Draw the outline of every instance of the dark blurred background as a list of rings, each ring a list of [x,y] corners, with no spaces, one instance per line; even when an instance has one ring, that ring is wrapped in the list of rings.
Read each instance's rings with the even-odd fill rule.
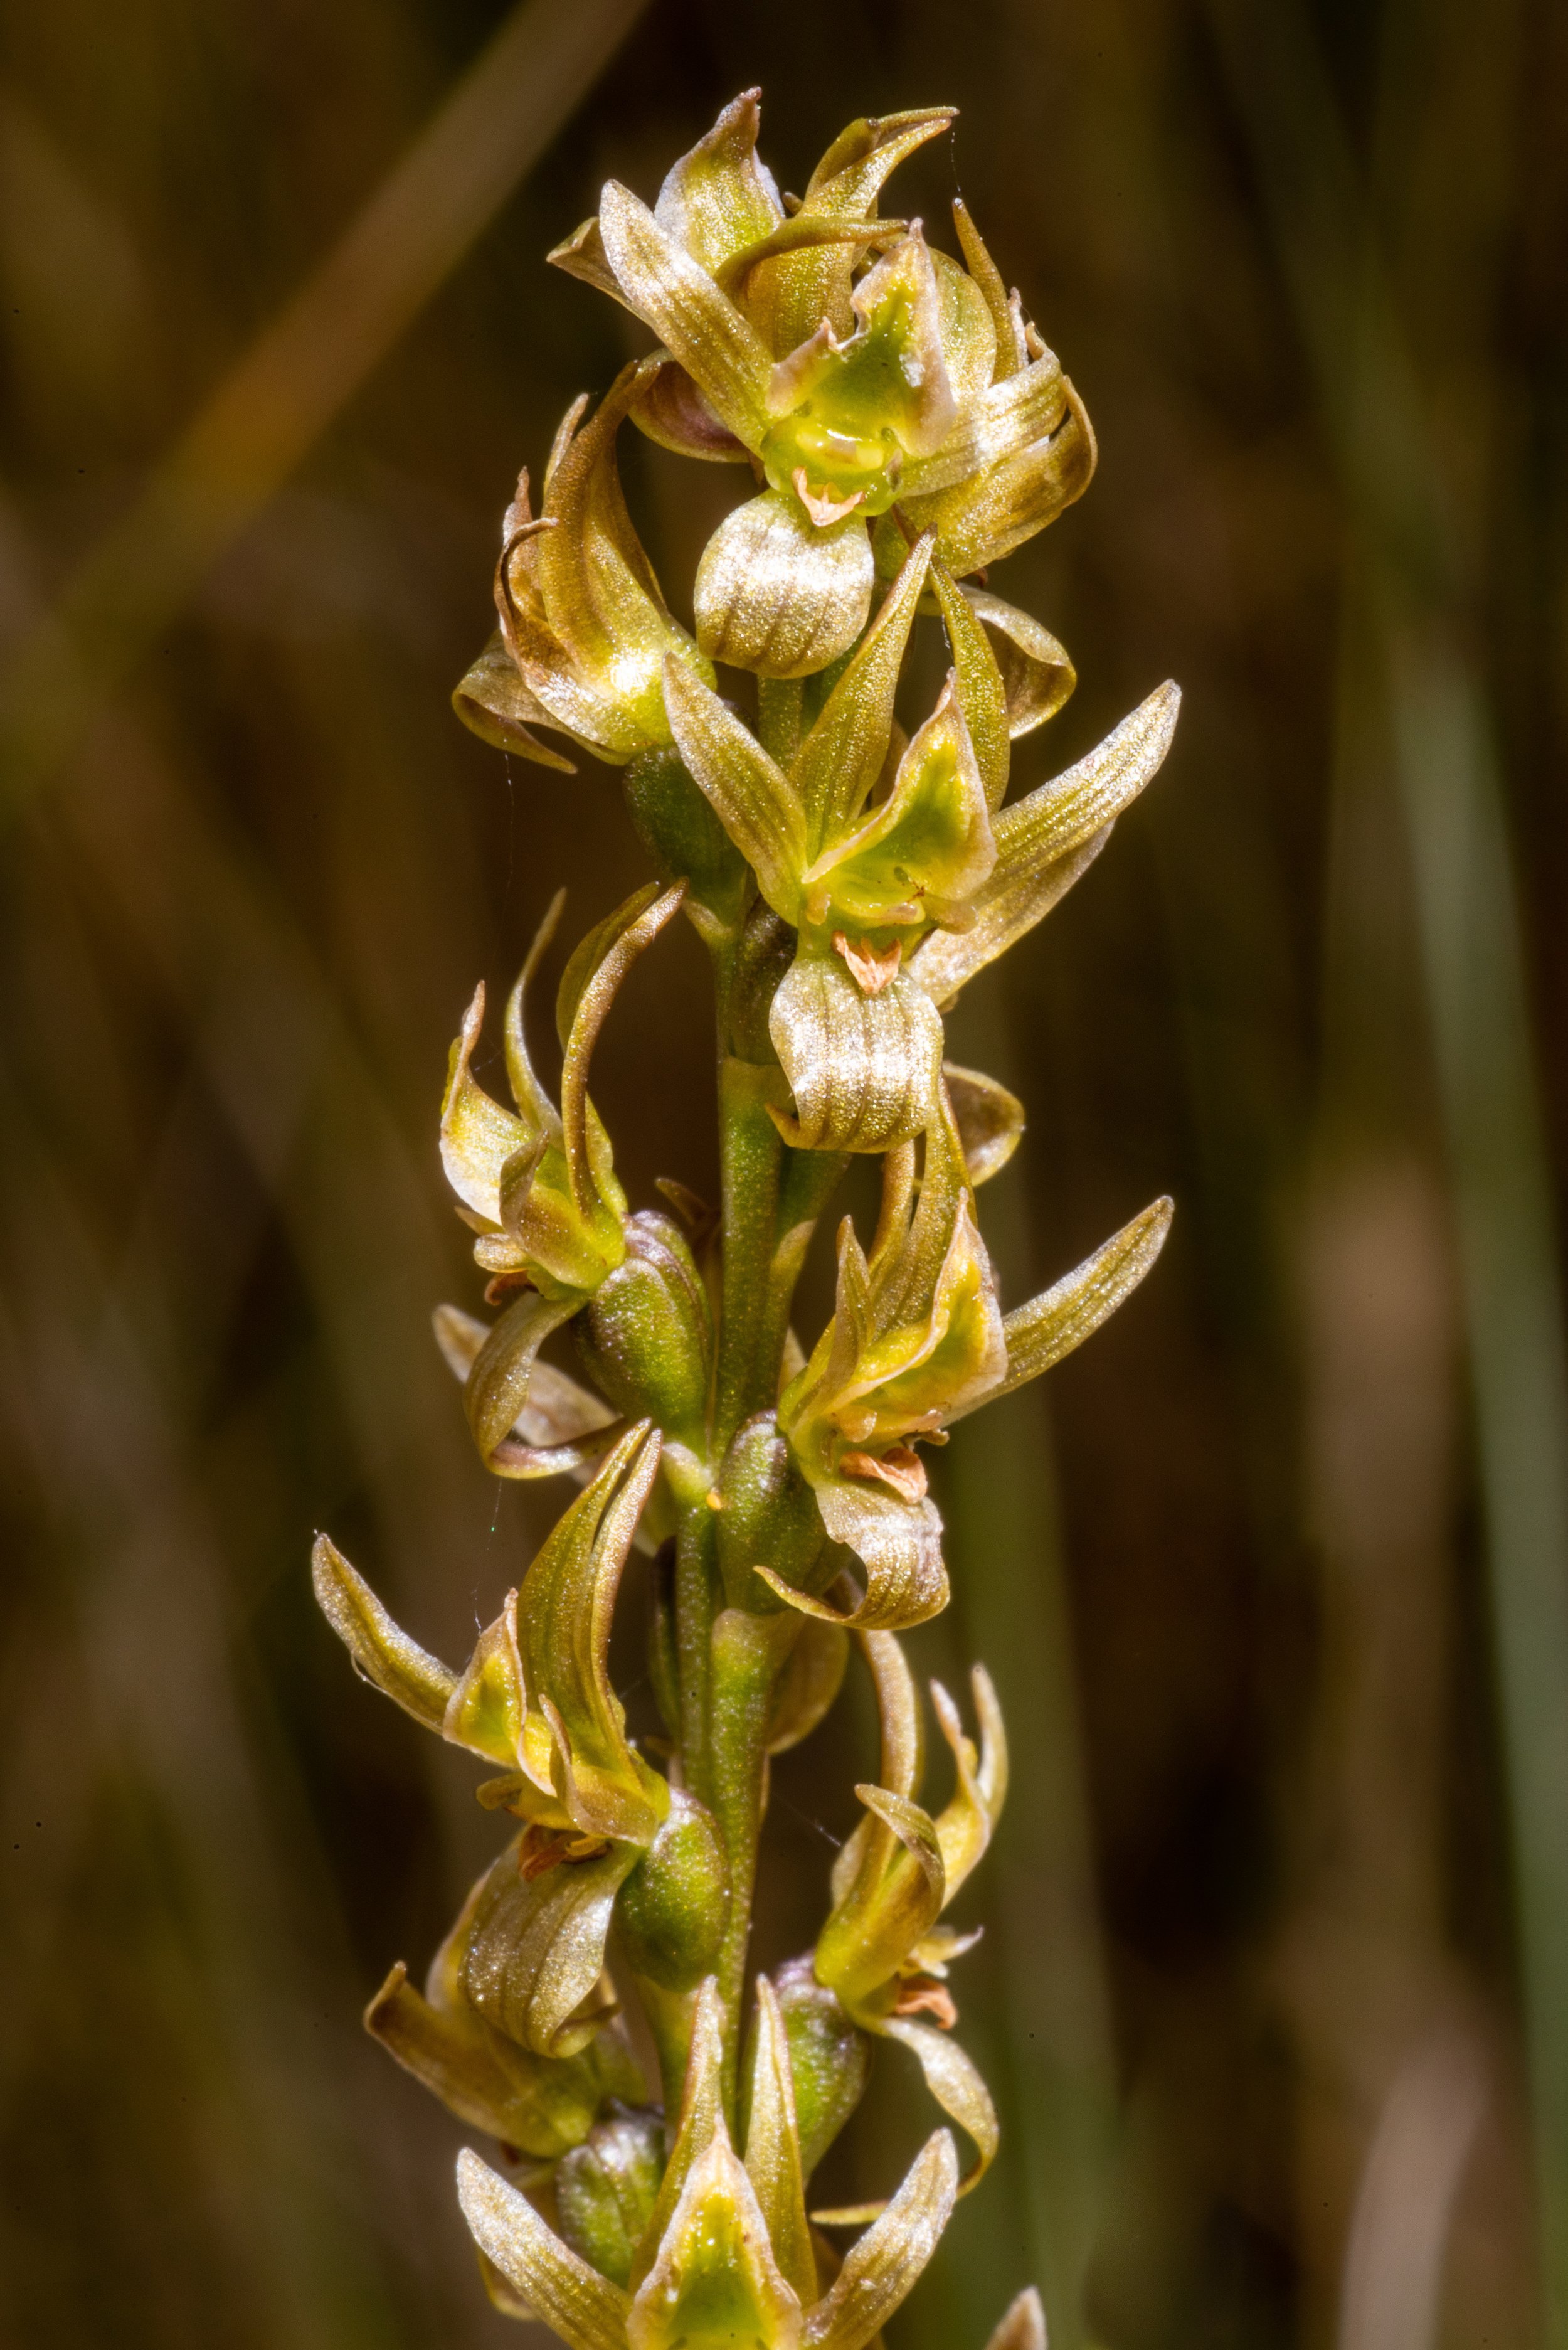
[[[1057,2350],[1437,2349],[1568,2343],[1568,1455],[1556,1242],[1568,1122],[1564,818],[1568,17],[1549,0],[973,0],[962,10],[901,0],[537,0],[518,18],[489,0],[54,0],[0,20],[0,310],[6,331],[0,545],[5,1473],[0,2338],[17,2350],[436,2350],[517,2338],[482,2299],[449,2183],[458,2129],[358,2034],[358,2009],[395,1957],[421,1969],[491,1839],[464,1765],[358,1684],[307,1597],[307,1537],[326,1523],[420,1637],[452,1658],[519,1574],[558,1496],[486,1479],[428,1333],[431,1306],[478,1289],[433,1149],[445,1048],[476,977],[504,985],[557,882],[576,936],[643,878],[612,775],[511,766],[458,728],[446,695],[483,636],[499,511],[576,392],[606,386],[639,330],[542,260],[614,173],[645,195],[738,88],[763,83],[765,152],[790,188],[849,116],[951,99],[962,116],[894,185],[941,242],[958,189],[1090,404],[1103,458],[1089,497],[992,580],[1065,639],[1083,682],[1014,764],[1023,788],[1068,764],[1168,673],[1187,693],[1174,756],[1078,892],[959,1009],[953,1048],[1027,1096],[1029,1135],[981,1204],[1010,1305],[1053,1279],[1158,1191],[1177,1197],[1176,1234],[1147,1287],[1079,1357],[960,1431],[942,1465],[956,1605],[913,1642],[925,1670],[996,1669],[1016,1743],[1012,1813],[962,1908],[988,1934],[961,1973],[962,2033],[998,2086],[1005,2149],[893,2331],[894,2350],[979,2350],[1008,2296],[1038,2276]],[[712,1187],[703,958],[687,933],[664,940],[617,1005],[595,1078],[637,1204],[659,1173]],[[857,1688],[825,1732],[780,1767],[761,1956],[805,1942],[871,1744]],[[678,609],[704,536],[742,484],[625,438],[628,495]],[[880,2190],[931,2116],[889,2051],[839,2169]],[[640,1674],[632,1591],[621,1679]]]

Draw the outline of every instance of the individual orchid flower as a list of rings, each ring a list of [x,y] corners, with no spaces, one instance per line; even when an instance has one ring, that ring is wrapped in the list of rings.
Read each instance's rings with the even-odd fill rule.
[[[658,369],[647,360],[625,369],[586,424],[587,396],[576,402],[561,424],[544,477],[541,514],[534,517],[525,470],[503,522],[503,549],[494,577],[499,629],[454,691],[454,708],[470,729],[499,747],[564,773],[576,772],[570,760],[539,740],[533,728],[551,728],[613,765],[669,744],[661,682],[663,660],[673,657],[711,682],[711,666],[671,616],[626,508],[614,454],[618,429]]]
[[[623,2282],[571,2247],[523,2194],[467,2150],[458,2159],[459,2201],[481,2251],[525,2306],[578,2350],[864,2350],[916,2282],[946,2224],[957,2192],[957,2159],[950,2133],[939,2129],[917,2158],[899,2189],[852,2248],[825,2290],[806,2218],[788,2050],[771,1985],[758,1985],[759,2012],[743,2159],[737,2152],[724,2113],[722,2005],[713,1981],[697,1997],[683,2099],[670,2156],[647,2226]]]
[[[699,457],[752,459],[768,486],[729,517],[705,550],[695,588],[699,643],[705,653],[774,679],[804,677],[840,657],[865,628],[877,569],[867,523],[914,499],[971,570],[1040,527],[1085,486],[1095,459],[1087,424],[1057,361],[1011,306],[966,213],[959,220],[971,272],[927,244],[919,224],[877,220],[878,191],[896,163],[952,122],[954,109],[926,109],[850,125],[828,151],[793,212],[756,157],[757,91],[727,107],[711,133],[671,170],[652,212],[616,182],[605,187],[600,211],[550,258],[615,296],[654,329],[668,358],[632,411],[651,437]]]
[[[431,1963],[422,1994],[410,1982],[403,1964],[395,1965],[364,2012],[367,2031],[462,2120],[483,2129],[533,2161],[552,2161],[585,2141],[610,2100],[638,2103],[645,2093],[641,2074],[607,1997],[601,1998],[590,2033],[566,2054],[543,2054],[485,2019],[464,1988],[469,1945],[490,1881],[489,1872],[476,1885]]]
[[[706,1876],[705,1943],[675,1952],[664,1971],[694,1982],[723,1927],[722,1862],[711,1822],[689,1795],[672,1788],[628,1742],[624,1711],[608,1679],[607,1651],[614,1601],[635,1528],[659,1471],[660,1439],[646,1421],[620,1438],[588,1486],[566,1511],[459,1675],[441,1664],[397,1627],[369,1586],[324,1535],[317,1542],[314,1566],[317,1597],[363,1676],[442,1737],[503,1768],[479,1790],[482,1804],[514,1813],[525,1825],[476,1890],[462,1928],[461,1989],[483,2021],[538,2055],[563,2057],[583,2047],[615,2005],[603,1973],[605,1939],[618,1894],[638,1871]]]
[[[563,898],[548,910],[505,1007],[505,1062],[514,1107],[509,1111],[477,1085],[471,1065],[483,1028],[486,993],[479,986],[452,1049],[440,1128],[441,1159],[465,1220],[476,1232],[475,1259],[492,1278],[488,1295],[496,1302],[512,1297],[471,1360],[465,1381],[465,1407],[480,1455],[501,1473],[527,1475],[577,1463],[605,1447],[606,1430],[581,1430],[587,1449],[541,1463],[511,1435],[525,1408],[538,1349],[626,1262],[628,1252],[627,1201],[614,1171],[610,1142],[587,1093],[590,1055],[613,999],[633,962],[678,909],[684,893],[679,885],[660,895],[652,884],[631,898],[585,938],[566,964],[557,1000],[557,1027],[564,1052],[560,1109],[553,1104],[532,1066],[524,1027],[527,986],[554,932]]]
[[[994,599],[962,590],[937,562],[929,532],[910,548],[895,584],[784,768],[714,692],[673,661],[666,666],[666,701],[680,756],[749,864],[770,907],[798,933],[795,958],[773,999],[768,1028],[795,1104],[777,1123],[796,1148],[881,1151],[924,1130],[932,1118],[943,1044],[937,982],[980,968],[1048,910],[1097,853],[1116,816],[1156,773],[1171,738],[1179,696],[1168,685],[1069,773],[1004,808],[1012,741],[1049,716],[1072,673],[1054,639]],[[894,698],[911,626],[929,588],[945,626],[953,665],[936,711],[898,756]]]
[[[837,1856],[832,1877],[833,1908],[815,1949],[814,1973],[859,2028],[904,2045],[917,2059],[936,2101],[973,2139],[978,2156],[959,2191],[965,2192],[982,2176],[996,2150],[999,2134],[994,2107],[977,2069],[950,2033],[958,2013],[947,1984],[948,1966],[980,1939],[940,1924],[941,1916],[988,1847],[1005,1799],[1008,1772],[1005,1731],[992,1685],[983,1668],[975,1667],[971,1681],[981,1732],[979,1750],[964,1732],[958,1709],[940,1683],[931,1683],[932,1702],[955,1764],[955,1793],[934,1818],[918,1804],[924,1743],[919,1696],[898,1641],[891,1634],[875,1632],[860,1636],[877,1690],[882,1743],[879,1783],[857,1788],[867,1814]],[[815,2215],[836,2222],[868,2218],[877,2206]]]
[[[918,1192],[914,1145],[903,1145],[885,1159],[882,1211],[868,1259],[861,1251],[849,1219],[841,1226],[835,1314],[809,1359],[781,1396],[778,1420],[800,1469],[814,1489],[828,1537],[855,1550],[867,1571],[866,1596],[846,1616],[823,1600],[794,1591],[765,1564],[757,1571],[775,1592],[806,1612],[870,1628],[913,1625],[940,1611],[949,1596],[940,1516],[928,1494],[925,1469],[910,1440],[938,1439],[946,1419],[1006,1376],[1006,1344],[990,1263],[975,1222],[961,1141],[944,1094],[927,1138]]]
[[[1043,1373],[1092,1335],[1140,1281],[1160,1253],[1174,1210],[1168,1198],[1154,1201],[1049,1291],[1003,1317],[974,1214],[973,1187],[961,1135],[944,1087],[939,1116],[926,1135],[919,1190],[913,1146],[887,1154],[881,1214],[868,1257],[861,1251],[849,1219],[841,1226],[835,1312],[812,1355],[780,1398],[778,1421],[802,1472],[815,1490],[826,1534],[856,1553],[866,1570],[866,1596],[846,1614],[761,1565],[757,1575],[779,1596],[802,1611],[861,1628],[902,1628],[941,1610],[949,1592],[939,1518],[917,1445],[944,1442],[954,1421]]]

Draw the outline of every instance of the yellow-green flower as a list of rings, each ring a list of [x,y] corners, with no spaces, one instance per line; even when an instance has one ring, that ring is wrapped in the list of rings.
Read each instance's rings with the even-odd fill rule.
[[[959,2183],[952,2137],[940,2129],[927,2142],[898,2190],[850,2250],[832,2281],[820,2273],[807,2220],[788,2048],[772,1985],[760,1981],[743,2159],[737,2152],[723,2110],[722,2004],[713,1981],[698,1994],[682,2105],[667,2168],[625,2282],[606,2273],[570,2247],[527,2199],[469,2151],[458,2158],[459,2197],[471,2231],[521,2303],[551,2326],[573,2350],[865,2350],[917,2282],[950,2214]]]
[[[452,1051],[440,1127],[441,1160],[464,1217],[476,1232],[475,1259],[490,1276],[493,1299],[514,1295],[467,1368],[464,1401],[482,1458],[504,1468],[501,1452],[526,1404],[535,1359],[546,1336],[579,1310],[628,1258],[627,1201],[615,1175],[609,1139],[587,1095],[591,1052],[618,989],[636,958],[680,906],[681,886],[662,893],[650,884],[590,931],[568,962],[557,999],[557,1027],[564,1051],[560,1108],[556,1110],[533,1068],[524,1026],[527,986],[558,920],[561,897],[552,904],[507,1003],[504,1055],[514,1107],[509,1111],[479,1087],[471,1068],[484,1014],[484,987],[478,988]]]
[[[946,1983],[949,1964],[979,1939],[940,1924],[941,1915],[987,1849],[1005,1800],[1008,1769],[1005,1732],[994,1690],[983,1668],[975,1668],[971,1681],[981,1736],[978,1751],[964,1732],[957,1708],[940,1684],[931,1683],[932,1702],[955,1765],[954,1794],[935,1817],[918,1804],[923,1742],[918,1693],[897,1639],[886,1632],[863,1636],[877,1690],[882,1735],[880,1783],[856,1790],[867,1814],[838,1855],[831,1878],[834,1908],[817,1940],[815,1974],[860,2028],[901,2043],[916,2057],[937,2102],[972,2138],[979,2152],[960,2192],[977,2183],[994,2154],[999,2136],[994,2106],[975,2066],[950,2034],[958,2014]],[[827,2215],[837,2220],[871,2216],[867,2209]]]
[[[866,1595],[847,1612],[791,1586],[763,1562],[756,1572],[779,1596],[804,1612],[865,1628],[899,1628],[922,1621],[945,1607],[950,1592],[939,1516],[917,1446],[945,1443],[950,1425],[981,1405],[1039,1375],[1091,1335],[1143,1277],[1159,1253],[1173,1213],[1169,1200],[1155,1201],[1052,1289],[1004,1318],[975,1218],[972,1182],[961,1137],[944,1084],[938,1116],[927,1132],[918,1189],[913,1146],[888,1154],[881,1213],[868,1258],[846,1219],[840,1228],[836,1311],[810,1357],[781,1397],[777,1419],[801,1471],[813,1488],[828,1537],[854,1550],[866,1572]]]
[[[666,657],[687,663],[711,682],[712,668],[671,615],[626,509],[614,453],[618,428],[657,371],[656,361],[627,367],[585,426],[586,395],[566,415],[545,473],[541,514],[534,517],[526,471],[504,517],[494,588],[499,629],[454,691],[454,706],[462,720],[484,739],[535,763],[572,774],[572,762],[537,739],[534,727],[550,727],[613,765],[669,744],[660,680]]]
[[[850,125],[829,149],[792,211],[756,155],[757,91],[728,106],[710,134],[671,169],[653,211],[615,182],[605,187],[599,213],[550,257],[621,300],[659,336],[666,362],[636,397],[635,420],[654,438],[700,458],[753,460],[767,486],[722,525],[704,554],[695,589],[699,642],[705,653],[775,679],[806,676],[846,652],[866,624],[877,568],[867,525],[900,501],[919,526],[935,529],[939,554],[958,572],[978,569],[1042,527],[1088,484],[1094,439],[1059,363],[1025,323],[961,205],[956,215],[969,269],[927,244],[919,224],[877,219],[878,192],[897,162],[951,123],[954,109],[924,109]]]

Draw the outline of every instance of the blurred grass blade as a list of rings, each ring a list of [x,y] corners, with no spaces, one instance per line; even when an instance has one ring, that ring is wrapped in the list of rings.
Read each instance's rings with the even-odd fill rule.
[[[1487,2086],[1479,2051],[1463,2038],[1445,2029],[1414,2051],[1398,2074],[1384,2106],[1363,2173],[1350,2228],[1337,2350],[1434,2350],[1439,2337],[1439,2288],[1454,2201],[1484,2108]]]
[[[647,0],[524,0],[312,276],[244,354],[159,466],[128,512],[105,533],[65,588],[57,604],[22,640],[0,678],[0,764],[5,777],[0,811],[9,815],[48,777],[149,650],[213,562],[279,488],[465,253],[602,71]]]
[[[1422,958],[1461,1259],[1511,1822],[1548,2345],[1568,2346],[1568,1391],[1560,1275],[1517,903],[1490,715],[1462,645],[1459,572],[1447,529],[1445,490],[1391,292],[1377,265],[1373,231],[1312,37],[1297,7],[1251,10],[1237,0],[1210,0],[1210,14],[1254,148],[1259,174],[1367,564],[1401,798],[1416,881]]]

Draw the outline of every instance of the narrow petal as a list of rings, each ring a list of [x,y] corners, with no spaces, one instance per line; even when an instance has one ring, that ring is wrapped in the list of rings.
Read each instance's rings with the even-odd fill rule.
[[[694,2004],[680,2111],[660,2190],[644,2238],[638,2250],[631,2274],[633,2288],[639,2287],[652,2268],[660,2242],[677,2208],[692,2168],[718,2134],[723,2132],[723,2004],[716,1977],[709,1977],[699,1988]]]
[[[325,1534],[317,1536],[312,1561],[314,1588],[319,1607],[348,1650],[357,1673],[388,1695],[425,1727],[440,1731],[458,1677],[399,1627],[374,1593]]]
[[[813,175],[797,218],[862,222],[876,215],[880,189],[898,163],[951,124],[954,109],[919,109],[853,123],[834,141]],[[824,316],[841,335],[851,328],[852,249],[799,251],[756,270],[747,286],[747,307],[775,351],[782,356],[814,333]]]
[[[1020,739],[1055,714],[1072,693],[1077,679],[1071,660],[1057,639],[1029,614],[979,588],[965,585],[961,592],[970,608],[996,640],[996,657],[1003,690],[1007,731],[1012,740]]]
[[[489,1872],[473,1918],[462,1960],[462,1986],[468,2002],[494,2030],[543,2057],[572,2056],[591,2041],[610,2009],[599,1993],[607,1939],[618,1888],[641,1855],[638,1846],[625,1844],[582,1861],[567,1861],[531,1877],[521,1873],[517,1846],[507,1847]]]
[[[909,496],[924,496],[953,487],[1027,449],[1054,432],[1067,411],[1067,400],[1060,362],[1048,351],[1022,372],[993,385],[966,404],[941,445],[931,453],[912,457],[903,472],[904,487]]]
[[[624,1711],[608,1677],[608,1648],[615,1599],[637,1523],[658,1471],[661,1447],[659,1433],[645,1421],[623,1436],[588,1487],[567,1510],[531,1565],[518,1597],[519,1642],[531,1704],[546,1696],[558,1712],[567,1735],[573,1783],[556,1790],[584,1832],[649,1841],[669,1802],[664,1783],[634,1755],[626,1740]]]
[[[699,644],[707,657],[777,679],[806,676],[826,667],[853,645],[866,625],[876,572],[864,522],[857,514],[824,530],[810,523],[795,497],[770,489],[732,513],[709,541],[699,566],[694,594]]]
[[[558,2240],[527,2199],[466,2147],[457,2158],[459,2204],[475,2241],[532,2310],[574,2350],[625,2350],[625,2327],[630,2302],[625,2291],[599,2274]]]
[[[666,677],[667,707],[680,755],[735,844],[755,871],[763,894],[784,920],[792,920],[798,910],[798,878],[805,860],[805,819],[798,793],[754,737],[715,692],[673,663]]]
[[[994,812],[1004,799],[1010,771],[1011,742],[1004,678],[990,639],[966,592],[961,591],[943,566],[932,566],[932,584],[951,649],[959,703],[972,744],[989,808]]]
[[[566,901],[566,891],[560,889],[553,898],[536,931],[521,970],[506,1002],[504,1028],[505,1057],[510,1088],[521,1117],[539,1132],[559,1131],[559,1118],[534,1067],[527,1045],[524,1023],[528,990],[555,936]]]
[[[756,1569],[763,1581],[791,1607],[820,1619],[857,1630],[900,1630],[929,1619],[948,1605],[950,1585],[942,1555],[940,1517],[929,1499],[908,1503],[885,1488],[845,1478],[818,1485],[817,1497],[828,1537],[854,1550],[866,1570],[867,1594],[857,1607],[846,1610],[792,1588],[765,1566]]]
[[[1092,1335],[1139,1284],[1159,1255],[1172,1220],[1175,1206],[1168,1197],[1153,1202],[1054,1287],[1005,1318],[1008,1371],[991,1396],[1004,1394],[1043,1373]],[[967,1403],[955,1419],[992,1396]]]
[[[1023,1104],[993,1077],[948,1062],[943,1065],[943,1075],[962,1145],[968,1180],[977,1188],[1000,1171],[1011,1159],[1022,1137],[1026,1120]]]
[[[836,1991],[851,2013],[891,1979],[914,1948],[934,1925],[946,1899],[942,1856],[934,1822],[918,1804],[867,1783],[857,1788],[857,1795],[888,1835],[863,1846],[854,1882],[825,1924],[816,1945],[815,1963],[818,1979]]]
[[[951,1900],[987,1849],[1000,1812],[1000,1800],[994,1810],[986,1801],[979,1781],[979,1759],[974,1746],[964,1733],[956,1705],[940,1683],[932,1681],[932,1700],[943,1734],[955,1760],[956,1778],[955,1794],[936,1819],[937,1838],[942,1854],[948,1900]]]
[[[587,1098],[588,1068],[593,1048],[617,993],[636,960],[675,914],[684,899],[686,884],[682,880],[660,895],[651,883],[635,894],[587,936],[566,964],[557,1002],[557,1021],[564,1049],[561,1097],[561,1124],[574,1202],[584,1216],[604,1208],[618,1215],[624,1211],[624,1200],[607,1185],[607,1145],[596,1149],[596,1123]]]
[[[648,323],[672,356],[687,368],[717,416],[748,448],[757,448],[767,430],[766,389],[773,356],[749,322],[720,289],[706,270],[660,228],[653,213],[625,188],[611,181],[603,191],[599,221],[605,252],[627,301]]]
[[[851,2248],[829,2293],[807,2313],[804,2339],[808,2350],[863,2350],[906,2297],[928,2262],[950,2219],[958,2190],[958,2161],[950,2134],[943,2129],[934,2134],[885,2210]]]
[[[760,88],[742,92],[722,111],[712,129],[670,169],[656,203],[654,216],[660,229],[712,275],[727,259],[764,238],[785,216],[771,175],[757,159],[756,142],[760,122]]]
[[[954,221],[969,274],[984,299],[992,318],[995,337],[993,371],[996,381],[1022,371],[1029,360],[1021,326],[1014,317],[1005,283],[961,197],[952,205]]]
[[[768,1029],[795,1100],[794,1121],[776,1120],[793,1148],[880,1152],[924,1130],[935,1118],[943,1041],[941,1024],[925,990],[901,974],[875,997],[866,997],[836,955],[799,955],[773,999]]]
[[[892,739],[894,700],[914,618],[927,580],[931,541],[927,536],[910,549],[895,584],[834,687],[791,766],[790,778],[805,806],[813,855],[820,854],[823,842],[848,827],[882,774]]]
[[[1092,752],[1060,776],[1000,813],[994,821],[998,861],[974,902],[975,921],[968,932],[936,932],[918,948],[909,963],[909,976],[945,1007],[963,984],[1033,927],[1095,858],[1116,816],[1143,790],[1160,767],[1172,738],[1179,705],[1179,689],[1168,683],[1157,691]]]
[[[998,334],[984,292],[961,265],[946,254],[933,248],[930,257],[935,273],[940,307],[940,335],[947,372],[957,401],[961,403],[987,390],[994,380]]]
[[[781,2273],[804,2304],[815,2298],[816,2276],[805,2200],[803,2171],[789,2044],[776,1992],[765,1975],[756,1982],[756,2025],[752,2041],[745,2164]]]

